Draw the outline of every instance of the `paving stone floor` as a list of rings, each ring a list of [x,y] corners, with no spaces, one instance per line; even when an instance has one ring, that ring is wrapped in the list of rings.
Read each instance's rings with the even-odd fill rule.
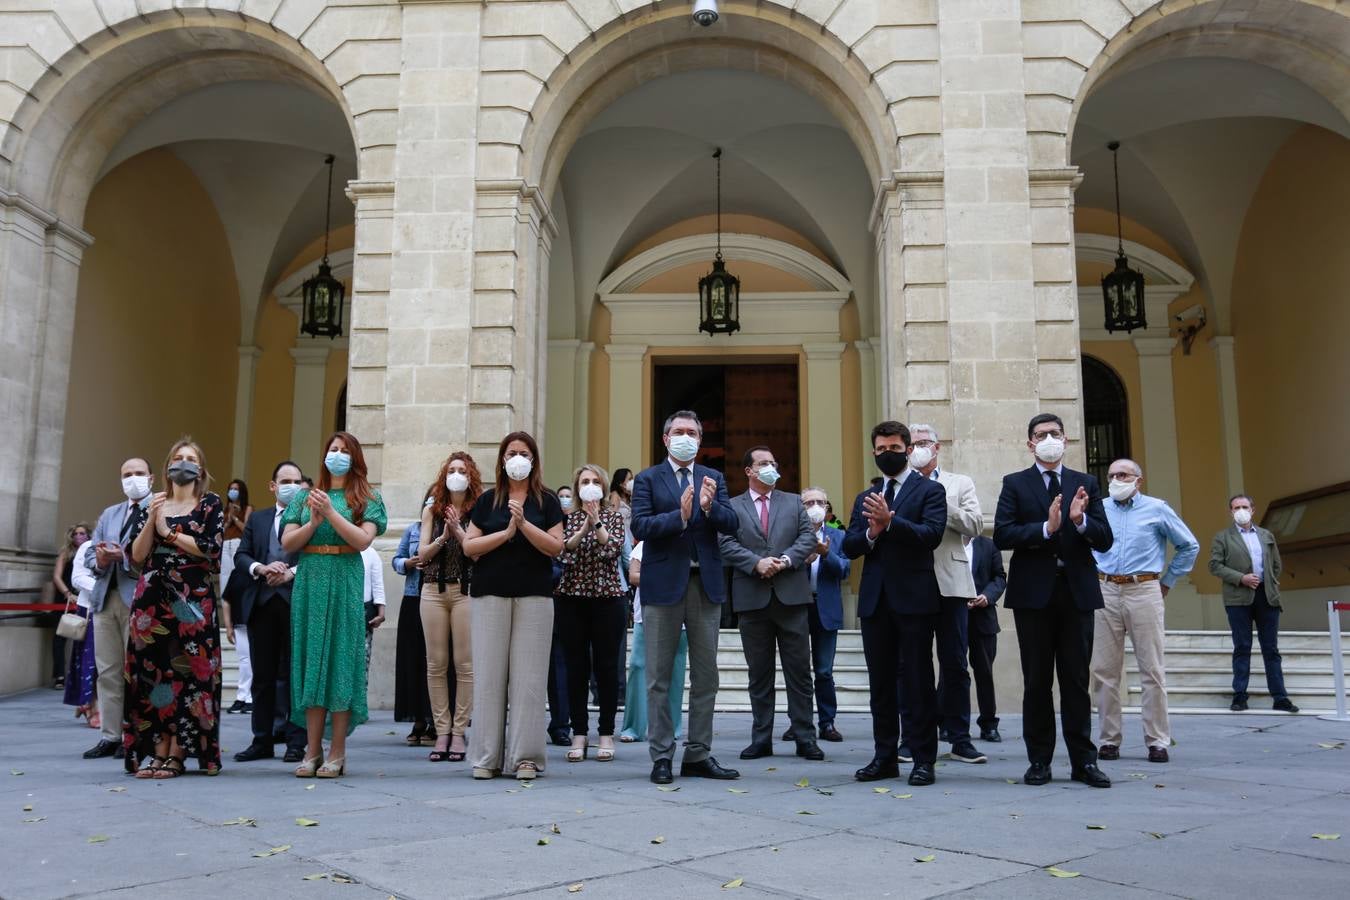
[[[1350,725],[1288,715],[1175,715],[1173,763],[1149,764],[1142,744],[1125,747],[1121,761],[1102,764],[1116,785],[1107,792],[1069,782],[1067,760],[1057,758],[1053,784],[1037,789],[1017,783],[1026,765],[1017,717],[1003,719],[1004,744],[985,744],[989,765],[940,764],[936,786],[910,789],[903,781],[856,784],[851,773],[870,758],[869,722],[863,715],[840,719],[845,744],[826,744],[827,761],[811,763],[786,754],[745,764],[736,759],[748,736],[748,715],[718,715],[714,754],[743,773],[737,783],[676,779],[677,790],[663,791],[649,783],[646,744],[621,745],[617,762],[568,764],[552,746],[546,775],[528,789],[510,780],[474,782],[464,764],[432,764],[401,740],[408,729],[380,711],[349,743],[350,775],[319,784],[295,779],[281,760],[226,765],[223,775],[147,783],[122,775],[120,761],[80,759],[97,735],[73,720],[55,692],[37,691],[0,700],[0,898],[103,897],[421,898],[517,896],[644,897],[1070,897],[1344,897],[1350,894]],[[222,737],[231,754],[248,743],[247,717],[226,716]],[[1138,735],[1138,718],[1127,716],[1127,734]],[[1054,877],[1051,865],[1080,876]],[[225,824],[242,816],[256,825]]]

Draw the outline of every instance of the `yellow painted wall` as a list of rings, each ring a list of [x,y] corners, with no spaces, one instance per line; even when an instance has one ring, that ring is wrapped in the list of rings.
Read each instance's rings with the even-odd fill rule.
[[[810,253],[823,261],[833,264],[825,254],[803,235],[772,220],[752,215],[726,213],[721,216],[722,233],[737,233],[758,235],[786,243]],[[653,247],[678,238],[711,233],[716,230],[717,220],[716,215],[706,215],[691,218],[674,224],[653,233],[636,244],[620,259],[621,263]]]
[[[157,474],[172,442],[187,432],[199,442],[219,490],[232,476],[215,465],[226,466],[231,455],[239,337],[238,293],[226,236],[209,197],[189,168],[167,149],[156,149],[137,155],[113,169],[93,188],[82,227],[96,239],[83,258],[78,294],[62,459],[61,524],[94,519],[103,508],[120,498],[118,467],[130,455],[148,455]]]
[[[1242,444],[1245,490],[1252,494],[1259,516],[1271,500],[1350,479],[1350,407],[1345,394],[1350,381],[1350,356],[1344,348],[1350,329],[1350,306],[1345,297],[1350,279],[1350,254],[1345,250],[1350,227],[1350,141],[1315,126],[1303,126],[1278,150],[1254,197],[1243,226],[1233,283],[1233,312],[1240,422],[1249,439]],[[1347,584],[1347,572],[1339,571],[1325,583]],[[1314,627],[1325,610],[1313,610],[1305,627]],[[1313,587],[1315,579],[1282,587]]]

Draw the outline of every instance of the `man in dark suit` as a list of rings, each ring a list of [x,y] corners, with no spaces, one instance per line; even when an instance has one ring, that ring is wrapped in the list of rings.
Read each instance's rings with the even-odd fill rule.
[[[816,544],[809,519],[798,495],[773,488],[781,476],[773,452],[766,446],[755,446],[745,453],[743,461],[749,489],[729,502],[739,521],[735,534],[720,536],[719,546],[723,561],[731,572],[731,600],[738,617],[743,649],[748,667],[748,685],[753,715],[751,741],[740,758],[750,760],[772,755],[775,706],[775,646],[780,656],[788,701],[788,715],[797,745],[797,755],[810,760],[824,760],[812,726],[812,686],[809,613],[812,597],[808,560]]]
[[[843,551],[844,531],[828,524],[829,498],[822,487],[809,487],[802,492],[802,502],[814,530],[815,547],[806,564],[810,571],[814,602],[809,611],[810,640],[820,740],[842,743],[843,739],[835,724],[838,703],[833,671],[836,654],[838,633],[843,624],[842,583],[850,575],[851,563]],[[784,734],[784,740],[795,740],[795,734]]]
[[[725,583],[717,534],[734,534],[738,519],[729,504],[725,482],[720,472],[695,463],[703,431],[697,414],[684,409],[671,415],[664,424],[663,439],[670,456],[636,475],[632,497],[631,530],[635,538],[644,542],[641,595],[647,658],[646,672],[649,716],[649,750],[653,763],[651,781],[661,785],[673,781],[674,727],[668,701],[672,671],[682,624],[687,632],[690,679],[689,710],[681,777],[738,778],[740,772],[720,766],[710,754],[714,705],[718,686],[717,645]]]
[[[1106,551],[1114,542],[1095,477],[1064,467],[1065,432],[1062,420],[1054,414],[1038,414],[1029,422],[1027,446],[1035,461],[1031,467],[1004,477],[996,514],[994,541],[998,548],[1012,551],[1005,605],[1014,611],[1024,682],[1023,727],[1030,765],[1023,779],[1029,785],[1044,785],[1052,779],[1050,766],[1056,742],[1053,683],[1058,673],[1062,724],[1074,779],[1093,787],[1110,788],[1110,780],[1097,766],[1097,750],[1091,739],[1091,710],[1089,672],[1095,610],[1104,607],[1093,550]]]
[[[1000,742],[993,671],[993,664],[997,650],[997,637],[1000,630],[996,606],[1006,587],[1006,577],[1001,553],[989,537],[976,536],[968,549],[971,557],[972,573],[977,595],[969,604],[968,634],[969,640],[969,657],[976,691],[979,713],[979,739],[984,742]]]
[[[269,487],[278,500],[274,506],[256,511],[248,519],[236,554],[234,571],[225,592],[236,613],[235,621],[248,624],[254,675],[254,701],[251,719],[253,738],[250,746],[235,754],[235,760],[242,762],[274,758],[273,738],[278,705],[279,684],[287,682],[290,641],[290,598],[299,554],[285,552],[280,543],[279,524],[286,507],[303,485],[303,475],[297,464],[286,460],[275,467]],[[288,720],[288,709],[280,709],[284,723],[279,728],[286,741],[285,763],[303,761],[306,733]]]
[[[910,741],[914,765],[908,780],[914,786],[933,784],[937,749],[938,709],[932,658],[934,637],[941,608],[941,596],[934,569],[933,551],[941,543],[947,522],[946,490],[939,482],[927,479],[906,466],[910,434],[905,424],[887,420],[871,429],[874,458],[884,477],[880,490],[867,489],[856,497],[844,542],[844,553],[851,558],[865,557],[858,606],[868,673],[875,749],[873,760],[854,774],[860,782],[898,777],[897,752],[901,730],[896,682],[902,682],[907,701],[905,732]]]

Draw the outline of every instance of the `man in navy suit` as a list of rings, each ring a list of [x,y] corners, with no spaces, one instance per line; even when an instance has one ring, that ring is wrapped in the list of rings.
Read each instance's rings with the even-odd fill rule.
[[[254,670],[254,701],[251,721],[253,736],[251,745],[235,754],[235,760],[242,762],[274,758],[273,737],[277,722],[279,686],[289,682],[291,595],[299,554],[286,552],[280,544],[279,520],[292,499],[303,488],[303,475],[297,464],[288,460],[276,465],[269,487],[276,498],[276,505],[255,511],[248,519],[235,558],[235,567],[225,592],[235,612],[235,621],[248,625]],[[288,720],[289,702],[281,714],[280,730],[287,742],[284,762],[300,762],[304,759],[305,732]]]
[[[841,742],[843,737],[836,728],[837,697],[833,675],[838,633],[843,623],[842,593],[841,584],[850,575],[851,563],[843,551],[844,532],[825,523],[830,500],[822,487],[812,487],[802,491],[802,503],[815,530],[816,546],[809,562],[814,602],[809,611],[810,639],[820,740]]]
[[[905,733],[909,739],[914,761],[908,784],[919,786],[933,784],[937,750],[938,708],[932,658],[934,637],[941,608],[941,596],[934,568],[933,550],[941,543],[947,522],[946,490],[942,485],[906,467],[910,433],[904,424],[888,420],[872,428],[873,456],[884,477],[880,490],[868,489],[856,497],[844,541],[844,553],[851,558],[865,557],[859,596],[859,614],[868,673],[875,750],[873,760],[854,774],[860,782],[898,777],[897,752],[901,729],[896,682],[902,682],[907,702]]]
[[[675,747],[674,728],[668,701],[672,671],[682,624],[687,632],[690,679],[689,718],[680,776],[735,779],[740,773],[720,766],[710,753],[714,704],[718,685],[717,650],[722,605],[725,600],[725,583],[718,534],[735,534],[738,523],[721,473],[695,462],[702,435],[702,425],[696,413],[684,409],[671,415],[664,423],[663,441],[669,452],[667,459],[637,474],[633,487],[631,530],[635,538],[644,542],[641,597],[647,657],[646,671],[649,717],[649,750],[653,763],[651,779],[656,784],[670,784]]]
[[[1005,589],[1006,576],[1001,553],[989,537],[977,536],[969,547],[974,585],[978,595],[968,602],[969,657],[978,701],[980,740],[986,742],[1000,742],[993,671],[993,664],[997,650],[997,636],[1000,631],[996,606]]]
[[[1056,740],[1053,682],[1058,674],[1062,724],[1074,780],[1099,788],[1110,788],[1110,780],[1097,766],[1097,750],[1091,739],[1091,702],[1089,692],[1089,670],[1095,610],[1104,608],[1093,551],[1107,551],[1114,541],[1094,476],[1064,467],[1065,432],[1062,420],[1054,414],[1038,414],[1029,422],[1027,447],[1035,459],[1031,467],[1004,477],[996,514],[994,540],[999,549],[1012,550],[1005,605],[1014,612],[1024,680],[1023,727],[1030,765],[1023,779],[1027,785],[1043,785],[1052,780],[1051,766]]]

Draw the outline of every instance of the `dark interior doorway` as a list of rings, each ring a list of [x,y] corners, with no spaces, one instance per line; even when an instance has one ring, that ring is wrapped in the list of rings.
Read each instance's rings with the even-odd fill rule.
[[[667,455],[661,438],[665,417],[676,410],[691,409],[699,415],[705,429],[697,462],[725,473],[729,493],[733,496],[748,489],[741,461],[746,450],[761,443],[771,448],[779,464],[782,476],[780,488],[798,493],[802,487],[801,479],[798,363],[743,361],[715,364],[657,360],[653,369],[653,461],[659,461]]]

